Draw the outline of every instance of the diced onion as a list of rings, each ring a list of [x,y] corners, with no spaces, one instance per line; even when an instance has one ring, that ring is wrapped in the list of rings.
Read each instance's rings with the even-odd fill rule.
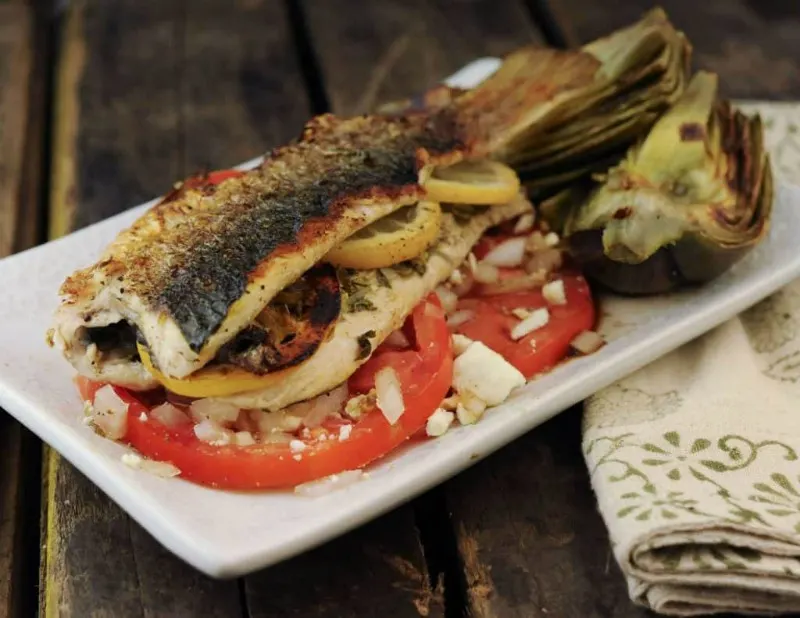
[[[479,262],[473,273],[475,281],[485,284],[489,284],[497,282],[499,278],[499,272],[496,266],[483,262]]]
[[[487,296],[528,290],[536,288],[542,285],[546,282],[546,275],[539,273],[532,273],[530,274],[505,278],[493,283],[483,285],[480,290],[480,294]]]
[[[378,371],[375,375],[375,383],[377,406],[389,423],[391,425],[395,425],[404,412],[405,408],[400,382],[396,373],[392,367],[388,366]]]
[[[254,438],[251,432],[247,431],[240,431],[235,433],[233,437],[234,443],[240,446],[248,446],[253,445],[256,443]]]
[[[186,422],[189,420],[186,414],[181,410],[168,402],[166,402],[150,410],[150,416],[164,425],[168,427],[173,427]]]
[[[199,399],[192,402],[190,408],[190,412],[192,416],[196,421],[200,422],[206,419],[219,423],[231,423],[235,421],[239,415],[240,408],[232,404],[211,399]]]
[[[181,475],[181,470],[169,462],[156,461],[147,459],[143,459],[139,466],[141,470],[150,474],[163,478],[170,478]]]
[[[410,344],[409,340],[401,330],[395,330],[385,339],[385,343],[391,346],[398,348],[408,348]]]
[[[324,495],[352,484],[364,477],[363,471],[359,470],[348,470],[333,475],[299,485],[295,487],[295,493],[308,497],[316,497]]]
[[[601,348],[605,343],[605,341],[601,335],[594,331],[587,330],[580,333],[573,339],[570,345],[572,348],[581,354],[590,354]]]
[[[497,267],[516,267],[522,264],[525,251],[526,239],[522,237],[514,237],[500,243],[491,249],[484,257],[480,264],[488,264]]]
[[[563,262],[562,252],[554,248],[548,248],[543,250],[535,252],[531,257],[524,265],[524,269],[529,273],[539,273],[546,275],[558,269],[562,266]]]
[[[342,409],[349,395],[346,383],[334,389],[311,399],[291,405],[284,410],[287,415],[302,418],[302,426],[312,429],[320,426],[325,419],[331,416],[338,414]]]
[[[473,340],[461,334],[454,333],[451,338],[454,355],[458,356],[465,352],[469,345],[473,343]]]
[[[131,468],[149,473],[162,478],[169,478],[177,476],[181,474],[180,470],[170,462],[157,461],[146,459],[134,453],[124,453],[121,458],[122,463]]]
[[[535,231],[527,237],[526,244],[526,249],[530,252],[536,252],[548,248],[548,246],[544,239],[544,235],[539,231]]]
[[[532,311],[529,316],[522,320],[512,328],[510,334],[512,339],[518,340],[524,337],[530,333],[543,327],[549,322],[549,311],[545,308],[540,308]]]
[[[459,310],[455,312],[449,316],[446,322],[449,328],[454,328],[472,319],[476,315],[474,310],[463,309],[465,310]]]
[[[475,281],[474,276],[471,269],[467,269],[465,270],[455,270],[451,276],[452,290],[459,298],[469,293],[474,285]],[[457,273],[461,274],[454,279],[453,275]]]
[[[458,301],[458,297],[455,292],[444,286],[438,286],[435,291],[441,303],[445,313],[450,313],[455,310]]]
[[[111,385],[106,385],[98,389],[95,394],[93,408],[94,406],[93,423],[107,438],[114,440],[118,440],[124,437],[127,431],[128,404],[121,399]]]
[[[512,231],[516,234],[521,234],[529,232],[532,229],[535,222],[535,215],[533,212],[522,214],[519,218],[518,218]]]
[[[544,285],[542,289],[542,293],[545,300],[552,305],[563,305],[567,302],[563,279],[556,279],[558,280],[551,281]]]

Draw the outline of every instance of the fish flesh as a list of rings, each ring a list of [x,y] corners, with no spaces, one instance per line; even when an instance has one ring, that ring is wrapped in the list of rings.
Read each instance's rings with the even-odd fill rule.
[[[295,366],[271,374],[269,383],[258,390],[218,399],[245,408],[277,410],[299,401],[305,400],[332,389],[348,379],[369,356],[360,348],[367,342],[371,349],[377,348],[391,333],[400,327],[416,305],[445,280],[465,261],[473,247],[487,229],[531,211],[533,207],[527,199],[522,196],[506,205],[481,208],[466,220],[457,220],[452,213],[445,210],[439,239],[420,259],[421,268],[414,270],[405,265],[374,270],[361,270],[350,273],[350,287],[359,291],[361,304],[371,308],[364,310],[344,310],[330,336],[308,360]]]

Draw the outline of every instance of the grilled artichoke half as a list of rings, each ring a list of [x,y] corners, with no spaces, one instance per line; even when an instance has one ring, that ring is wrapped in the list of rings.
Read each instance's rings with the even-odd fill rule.
[[[532,198],[539,199],[549,196],[579,179],[588,177],[595,172],[604,172],[624,154],[682,94],[688,81],[691,48],[685,36],[673,27],[662,9],[654,9],[633,25],[585,45],[580,52],[589,54],[600,62],[600,68],[580,99],[565,105],[545,119],[532,125],[505,147],[497,157],[517,169]]]
[[[711,73],[698,71],[677,103],[659,119],[645,139],[631,149],[621,163],[609,171],[602,185],[583,200],[581,187],[565,191],[544,206],[552,221],[561,217],[570,250],[591,277],[616,292],[639,295],[665,292],[683,284],[706,282],[724,272],[764,237],[768,228],[773,198],[773,180],[769,160],[764,148],[762,123],[758,116],[750,118],[732,108],[728,102],[717,100],[717,76]]]

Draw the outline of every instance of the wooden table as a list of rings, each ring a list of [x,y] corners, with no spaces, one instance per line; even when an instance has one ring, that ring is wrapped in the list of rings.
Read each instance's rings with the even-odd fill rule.
[[[176,179],[204,168],[218,168],[241,162],[293,137],[310,115],[330,110],[342,114],[362,113],[378,102],[420,91],[477,56],[501,54],[529,41],[572,46],[636,19],[651,3],[647,0],[203,0],[76,0],[56,3],[0,0],[0,255],[11,253],[106,217],[163,192]],[[307,554],[236,581],[212,581],[174,558],[70,465],[3,414],[0,424],[0,616],[149,617],[361,617],[366,616],[639,617],[647,614],[630,604],[595,506],[579,448],[580,409],[570,410],[449,482],[380,519]],[[725,93],[734,97],[800,99],[800,12],[796,0],[662,0],[662,4],[694,43],[696,64],[720,72]]]

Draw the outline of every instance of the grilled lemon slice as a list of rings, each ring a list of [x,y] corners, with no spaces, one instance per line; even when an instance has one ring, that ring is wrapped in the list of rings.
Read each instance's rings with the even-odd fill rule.
[[[387,267],[415,258],[425,251],[438,237],[441,225],[441,210],[439,204],[431,201],[424,201],[400,209],[378,220],[347,238],[344,242],[328,253],[326,261],[336,266],[358,269],[373,269]]]
[[[431,175],[424,184],[429,199],[436,202],[478,205],[491,205],[508,203],[516,197],[520,186],[519,177],[513,169],[499,162],[487,160],[463,161],[451,166],[435,168]]]

